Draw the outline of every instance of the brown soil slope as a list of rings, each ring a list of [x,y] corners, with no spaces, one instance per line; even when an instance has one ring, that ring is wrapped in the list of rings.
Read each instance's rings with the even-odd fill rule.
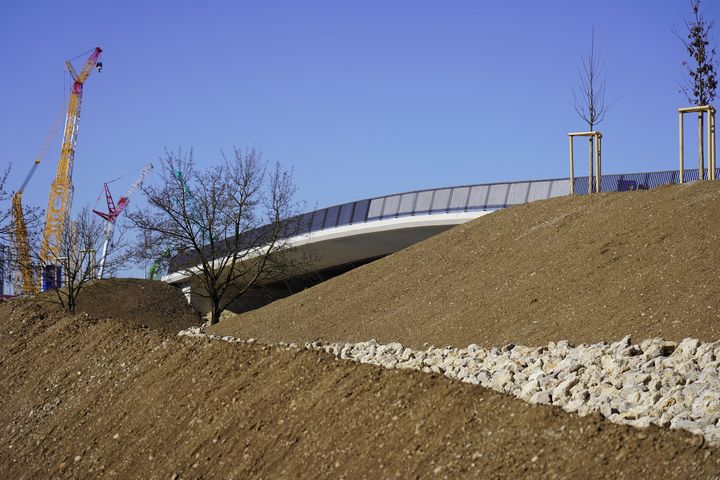
[[[270,340],[303,341],[315,339],[399,341],[418,348],[424,343],[460,346],[476,343],[488,346],[512,343],[535,345],[565,339],[578,343],[618,339],[630,333],[636,340],[656,336],[679,340],[687,336],[710,340],[720,339],[720,183],[700,182],[646,191],[563,197],[506,209],[481,218],[263,308],[223,321],[212,332]]]
[[[140,325],[174,334],[180,330],[200,324],[200,319],[196,311],[188,305],[184,296],[179,289],[163,282],[140,279],[111,279],[96,282],[89,286],[79,299],[78,309],[98,318],[117,318]]]
[[[174,335],[180,330],[200,324],[200,318],[197,312],[188,305],[183,294],[179,289],[164,282],[140,279],[129,278],[125,279],[106,279],[87,284],[78,295],[77,312],[87,313],[97,318],[111,318]],[[57,296],[52,293],[45,293],[39,298],[55,306],[55,311],[59,313],[60,307]]]
[[[172,478],[293,478],[713,478],[720,473],[720,451],[704,446],[701,438],[682,432],[651,428],[643,431],[615,425],[598,418],[580,418],[551,407],[531,406],[482,388],[416,372],[394,371],[334,360],[320,353],[281,351],[267,347],[173,337],[123,321],[119,311],[115,320],[99,320],[84,314],[66,316],[33,302],[16,302],[0,307],[0,478]]]

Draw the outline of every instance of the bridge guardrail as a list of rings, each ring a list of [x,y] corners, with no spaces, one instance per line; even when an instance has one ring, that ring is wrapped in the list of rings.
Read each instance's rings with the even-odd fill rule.
[[[365,199],[316,210],[299,215],[298,228],[293,229],[293,234],[305,234],[342,226],[414,215],[428,215],[444,213],[495,210],[526,203],[570,194],[570,178],[557,178],[553,179],[466,185],[413,191]],[[601,191],[612,192],[642,189],[648,189],[667,184],[679,183],[679,170],[603,175],[601,181]],[[575,177],[575,194],[588,194],[588,177]],[[686,169],[684,181],[690,182],[698,180],[698,169]],[[177,270],[178,263],[174,257],[170,262],[169,273]],[[705,168],[705,178],[709,177]]]
[[[329,228],[397,217],[466,211],[478,211],[493,210],[570,194],[570,178],[552,179],[484,184],[468,185],[413,191],[361,200],[316,210],[301,215],[302,233],[311,233]],[[603,192],[612,192],[641,189],[648,189],[666,184],[677,183],[679,178],[679,170],[607,175],[602,177],[601,188]],[[577,194],[588,194],[588,177],[575,178],[575,190]],[[696,181],[698,177],[698,169],[685,170],[685,182]]]

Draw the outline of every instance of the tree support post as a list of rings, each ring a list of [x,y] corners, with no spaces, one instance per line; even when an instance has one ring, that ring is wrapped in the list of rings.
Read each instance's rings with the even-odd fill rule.
[[[716,158],[715,143],[716,139],[715,124],[715,110],[713,106],[709,105],[687,107],[678,109],[679,119],[679,155],[680,169],[679,182],[684,184],[684,138],[683,115],[687,113],[698,113],[698,180],[705,180],[705,156],[707,156],[708,173],[707,180],[716,180]],[[706,134],[707,140],[707,155],[705,153],[703,133],[704,127],[704,115],[707,115],[707,129]]]
[[[573,136],[569,135],[569,143],[570,165],[570,194],[575,194],[574,183],[575,185],[574,166],[573,143]]]
[[[591,131],[587,132],[568,132],[570,153],[570,194],[575,194],[575,188],[574,161],[573,142],[575,136],[589,137],[590,151],[588,181],[588,193],[601,192],[601,144],[602,134],[598,131]]]

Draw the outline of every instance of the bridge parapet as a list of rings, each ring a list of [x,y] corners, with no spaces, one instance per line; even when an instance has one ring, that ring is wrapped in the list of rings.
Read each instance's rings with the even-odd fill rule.
[[[570,194],[570,178],[565,178],[468,185],[412,191],[356,201],[316,210],[302,215],[303,234],[341,226],[413,215],[428,215],[442,213],[495,210],[511,206]],[[679,170],[603,175],[602,180],[602,191],[607,192],[653,188],[662,184],[679,183]],[[587,176],[575,178],[575,190],[577,194],[587,194]],[[698,169],[685,171],[686,181],[695,181],[698,177]]]
[[[412,191],[365,199],[316,210],[300,215],[296,224],[300,227],[293,230],[293,235],[306,235],[337,228],[412,216],[443,215],[475,212],[479,214],[508,207],[570,194],[570,178],[556,178],[551,179],[467,185]],[[679,170],[603,175],[601,186],[601,192],[612,192],[653,188],[661,185],[679,182]],[[575,177],[575,194],[588,194],[588,181],[586,177]],[[174,257],[170,263],[169,273],[177,272],[183,258]],[[698,169],[685,170],[685,181],[697,181]],[[474,217],[467,217],[457,222],[466,221]],[[706,170],[703,178],[709,178]]]

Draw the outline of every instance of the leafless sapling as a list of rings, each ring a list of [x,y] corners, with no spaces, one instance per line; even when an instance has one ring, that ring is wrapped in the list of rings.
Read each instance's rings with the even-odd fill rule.
[[[603,121],[608,109],[605,99],[606,77],[605,67],[595,49],[594,32],[594,26],[591,32],[591,43],[589,55],[581,57],[581,65],[578,70],[579,76],[577,86],[572,89],[575,109],[578,115],[588,126],[588,131],[593,131],[596,126]],[[592,135],[589,139],[589,176],[593,175],[592,160],[593,156],[594,140]]]
[[[690,58],[681,61],[689,77],[680,87],[680,92],[685,95],[689,103],[699,106],[711,105],[716,96],[717,78],[716,74],[717,66],[716,49],[711,44],[711,31],[714,26],[714,21],[706,19],[701,9],[701,0],[691,0],[692,19],[684,19],[687,32],[685,36],[677,35],[685,47],[686,51]],[[699,163],[702,167],[704,154],[703,149],[702,134],[704,126],[703,112],[698,112],[698,134],[699,138],[698,147]],[[704,172],[699,172],[699,177],[702,178]]]

